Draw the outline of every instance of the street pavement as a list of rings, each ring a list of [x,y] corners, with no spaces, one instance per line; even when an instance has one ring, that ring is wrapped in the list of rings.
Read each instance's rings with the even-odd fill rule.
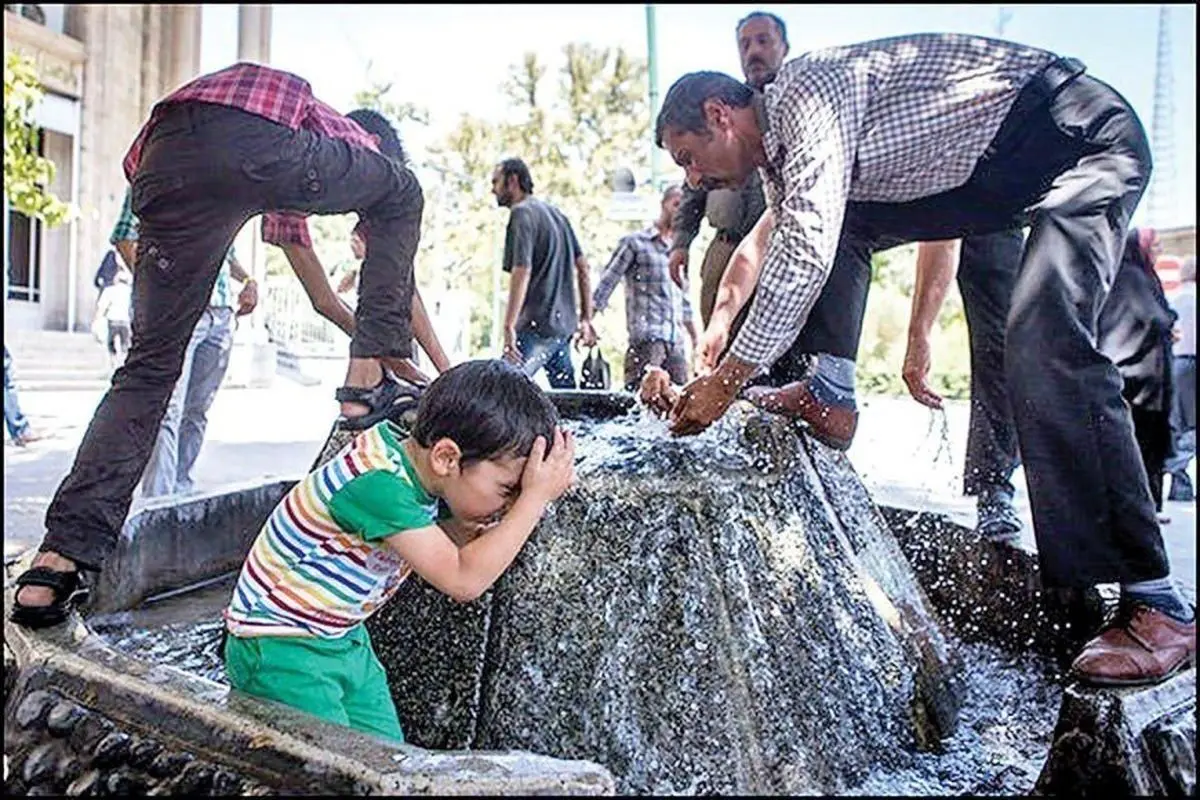
[[[224,485],[302,476],[324,443],[337,410],[331,385],[303,386],[280,375],[269,389],[222,389],[210,410],[207,436],[194,472],[197,491],[213,491]],[[908,398],[870,397],[863,400],[859,431],[849,456],[877,500],[894,505],[942,510],[963,525],[974,526],[974,502],[960,495],[968,416],[967,403],[948,403],[945,412],[931,412]],[[70,466],[102,391],[22,392],[20,404],[34,426],[48,437],[23,449],[4,443],[4,550],[6,559],[40,542],[45,508]],[[1168,502],[1166,510],[1172,520],[1162,528],[1174,575],[1193,598],[1196,584],[1196,505]],[[1032,549],[1033,540],[1023,473],[1017,472],[1017,506],[1025,520],[1025,539]],[[135,497],[133,511],[143,503]]]

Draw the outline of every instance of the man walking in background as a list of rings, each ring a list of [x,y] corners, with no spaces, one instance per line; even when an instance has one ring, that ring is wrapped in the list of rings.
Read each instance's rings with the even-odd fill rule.
[[[683,291],[671,279],[666,257],[673,236],[672,222],[681,199],[681,187],[671,186],[663,193],[659,217],[650,227],[622,237],[611,260],[602,273],[593,296],[593,303],[596,313],[603,311],[618,283],[624,280],[628,339],[624,370],[626,391],[635,391],[647,367],[661,367],[677,385],[687,382],[689,360],[683,335],[685,329],[694,347],[697,337],[691,305]]]
[[[594,346],[596,337],[591,321],[593,315],[588,264],[569,221],[557,207],[533,196],[534,184],[527,165],[520,158],[510,158],[497,165],[492,177],[492,189],[499,206],[510,208],[502,267],[510,276],[509,296],[503,327],[505,359],[520,365],[531,378],[544,366],[549,384],[553,389],[575,389],[576,383],[570,352],[571,337],[577,333],[583,346]],[[573,271],[578,290],[578,311],[572,275]]]

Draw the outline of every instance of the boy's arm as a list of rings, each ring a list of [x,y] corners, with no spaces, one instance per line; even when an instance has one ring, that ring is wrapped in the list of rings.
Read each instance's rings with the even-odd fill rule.
[[[441,527],[435,525],[386,537],[385,542],[431,585],[459,602],[468,602],[482,595],[509,566],[539,521],[547,504],[564,493],[574,480],[574,442],[573,435],[560,429],[547,456],[544,439],[540,437],[536,440],[525,467],[520,494],[498,524],[488,529],[460,548]]]

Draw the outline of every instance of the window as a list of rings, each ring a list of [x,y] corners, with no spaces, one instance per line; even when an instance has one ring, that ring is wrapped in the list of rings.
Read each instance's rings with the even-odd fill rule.
[[[9,208],[9,279],[7,299],[35,302],[40,302],[40,269],[43,226],[41,221],[32,219],[19,211]],[[39,131],[37,153],[44,156],[45,148],[45,136],[43,131]]]

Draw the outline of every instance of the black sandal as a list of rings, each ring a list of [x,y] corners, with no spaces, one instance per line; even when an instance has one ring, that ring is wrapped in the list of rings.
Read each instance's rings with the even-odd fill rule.
[[[73,610],[85,602],[89,595],[89,590],[79,571],[64,572],[36,565],[17,577],[11,618],[13,622],[32,629],[52,627],[65,621]],[[25,606],[15,599],[21,588],[26,586],[37,586],[51,588],[54,594],[52,602],[45,606]]]
[[[360,430],[368,428],[385,419],[396,419],[401,414],[415,407],[424,391],[423,387],[402,378],[385,376],[373,389],[343,386],[335,391],[335,399],[341,403],[351,402],[365,404],[369,409],[367,413],[359,416],[348,417],[343,414],[340,419],[340,426],[346,430]]]

